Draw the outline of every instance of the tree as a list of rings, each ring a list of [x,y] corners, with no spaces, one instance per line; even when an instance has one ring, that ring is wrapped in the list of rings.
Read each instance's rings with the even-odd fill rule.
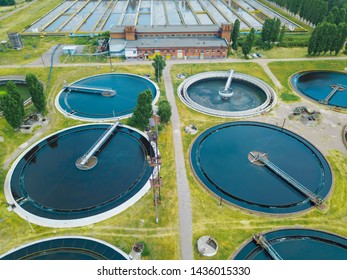
[[[0,6],[6,6],[15,5],[15,3],[16,5],[15,0],[0,0]]]
[[[245,42],[244,42],[242,47],[242,51],[245,57],[246,59],[247,57],[247,56],[250,52],[253,46],[254,38],[255,37],[254,35],[255,31],[253,27],[250,32],[246,37]]]
[[[272,43],[277,41],[280,33],[281,25],[281,21],[277,18],[273,18],[275,19],[266,19],[263,26],[261,36],[262,41],[263,41],[268,48],[271,48]]]
[[[21,124],[22,119],[22,115],[20,107],[18,105],[16,100],[10,95],[6,93],[7,94],[2,95],[0,100],[2,111],[3,111],[3,115],[8,123],[14,128],[18,128]]]
[[[318,53],[317,52],[319,41],[319,26],[317,26],[313,31],[309,39],[308,46],[308,53],[309,55],[314,54]]]
[[[171,106],[169,102],[165,100],[163,100],[159,102],[158,107],[158,114],[160,118],[161,123],[168,123],[170,119],[171,115]]]
[[[347,24],[345,23],[340,23],[337,27],[337,32],[336,30],[337,35],[336,36],[336,40],[334,46],[332,46],[333,50],[335,51],[335,55],[336,55],[340,52],[344,45],[346,40],[347,34]]]
[[[44,93],[42,84],[38,81],[37,77],[33,74],[29,73],[26,76],[26,82],[28,86],[32,99],[32,101],[34,105],[38,112],[43,113],[45,110],[46,105],[46,101]]]
[[[161,55],[156,54],[153,60],[152,66],[153,66],[155,71],[155,75],[157,82],[159,82],[162,75],[162,72],[164,68],[166,65],[165,61]]]
[[[261,38],[263,42],[266,42],[270,40],[271,26],[271,24],[272,20],[270,19],[266,19],[263,25],[261,34]]]
[[[14,83],[13,81],[8,81],[6,85],[6,91],[10,96],[16,100],[17,105],[20,109],[21,115],[21,117],[24,117],[24,113],[25,115],[23,100],[19,92],[17,87]]]
[[[333,23],[325,21],[317,26],[312,33],[309,42],[308,49],[308,53],[318,55],[323,52],[325,53],[329,51],[330,53],[335,52],[336,56],[340,52],[343,47],[345,41],[347,36],[347,24],[343,22],[337,25]]]
[[[233,48],[236,52],[238,48],[238,40],[240,33],[240,23],[239,19],[236,19],[233,26],[233,29],[231,37],[232,45],[232,50]]]
[[[2,112],[2,107],[1,106],[2,102],[2,98],[6,93],[7,95],[6,91],[0,91],[0,112]]]
[[[138,97],[136,106],[133,113],[132,117],[129,119],[128,124],[141,130],[143,130],[148,126],[149,118],[152,117],[153,113],[152,106],[152,94],[150,90],[145,90],[144,92],[140,93]]]
[[[281,22],[279,18],[275,18],[277,19],[273,19],[272,27],[271,32],[271,36],[270,38],[271,42],[277,42],[278,40],[278,39],[280,32],[281,26]]]
[[[285,33],[285,25],[283,25],[280,32],[279,39],[278,38],[279,43],[282,43],[284,39]]]

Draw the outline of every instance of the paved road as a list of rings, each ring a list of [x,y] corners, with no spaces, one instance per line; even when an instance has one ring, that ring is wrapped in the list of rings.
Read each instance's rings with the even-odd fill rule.
[[[193,60],[173,60],[167,61],[166,65],[181,64],[190,64],[194,63],[198,64],[219,63],[236,63],[240,62],[245,63],[257,63],[262,66],[272,62],[281,61],[285,62],[288,61],[303,61],[326,60],[347,60],[347,55],[342,57],[317,57],[295,58],[269,59],[263,59],[265,58],[257,59],[248,59],[250,60],[233,58],[221,59],[215,59]],[[103,63],[79,63],[65,64],[59,62],[55,63],[55,67],[82,67],[109,66],[109,62]],[[41,60],[37,60],[37,64],[34,65],[30,64],[26,64],[22,65],[18,64],[4,65],[0,65],[0,68],[35,68],[37,67],[42,68],[43,64],[39,62]],[[134,61],[130,61],[118,62],[114,64],[121,65],[151,65],[152,61],[139,61],[135,60]]]
[[[176,175],[178,195],[179,218],[180,226],[181,251],[183,260],[193,260],[192,237],[192,216],[190,200],[190,194],[188,182],[186,175],[186,171],[184,157],[180,126],[180,120],[178,110],[175,101],[175,96],[170,75],[171,63],[164,70],[163,74],[167,98],[172,107],[172,115],[171,120],[172,124],[174,145],[175,155]]]

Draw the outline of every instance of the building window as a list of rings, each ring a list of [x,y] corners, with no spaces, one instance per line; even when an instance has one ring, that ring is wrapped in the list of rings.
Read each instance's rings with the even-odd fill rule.
[[[171,34],[171,37],[175,37],[175,34]]]
[[[213,34],[208,34],[209,37],[213,36],[211,35]]]
[[[220,51],[218,48],[217,52],[219,53]]]
[[[182,37],[186,37],[186,34],[182,34]]]
[[[191,35],[194,37],[196,37],[196,34]]]
[[[203,35],[201,34],[196,35],[199,37],[200,37]]]
[[[176,37],[180,37],[180,34],[177,34]]]
[[[209,50],[206,50],[206,53],[209,53]]]
[[[206,35],[208,34],[203,34],[204,37],[208,36]]]
[[[187,34],[188,37],[191,37],[191,34]]]

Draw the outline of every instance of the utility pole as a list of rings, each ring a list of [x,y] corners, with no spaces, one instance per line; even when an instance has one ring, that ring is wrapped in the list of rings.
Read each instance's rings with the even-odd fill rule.
[[[150,180],[151,186],[153,190],[154,200],[154,204],[156,212],[156,223],[160,222],[159,221],[159,217],[158,208],[159,204],[161,204],[161,198],[160,189],[163,183],[162,184],[162,179],[160,176],[160,170],[159,166],[161,165],[161,156],[159,155],[158,144],[158,126],[154,119],[150,117],[149,122],[149,124],[151,128],[151,129],[148,133],[149,140],[153,143],[155,150],[154,155],[149,155],[148,158],[149,165],[153,167],[152,177]],[[153,132],[152,129],[156,129]]]
[[[113,71],[113,67],[112,63],[111,54],[109,50],[109,59],[111,71]]]

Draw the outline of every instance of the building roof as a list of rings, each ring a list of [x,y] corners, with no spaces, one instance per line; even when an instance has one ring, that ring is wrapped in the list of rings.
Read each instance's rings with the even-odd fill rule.
[[[219,25],[170,25],[154,26],[156,25],[150,26],[146,26],[136,25],[135,27],[135,31],[139,33],[156,33],[158,32],[163,33],[168,32],[172,33],[177,32],[218,32],[220,28],[219,29]],[[110,31],[112,33],[123,33],[126,27],[122,26],[113,26]]]
[[[175,48],[182,47],[225,47],[229,44],[223,39],[215,37],[188,37],[190,38],[184,37],[174,38],[141,38],[137,40],[133,41],[126,41],[126,48],[166,48],[177,47]]]
[[[120,52],[124,50],[126,42],[125,39],[111,39],[109,43],[109,48],[110,52]]]

